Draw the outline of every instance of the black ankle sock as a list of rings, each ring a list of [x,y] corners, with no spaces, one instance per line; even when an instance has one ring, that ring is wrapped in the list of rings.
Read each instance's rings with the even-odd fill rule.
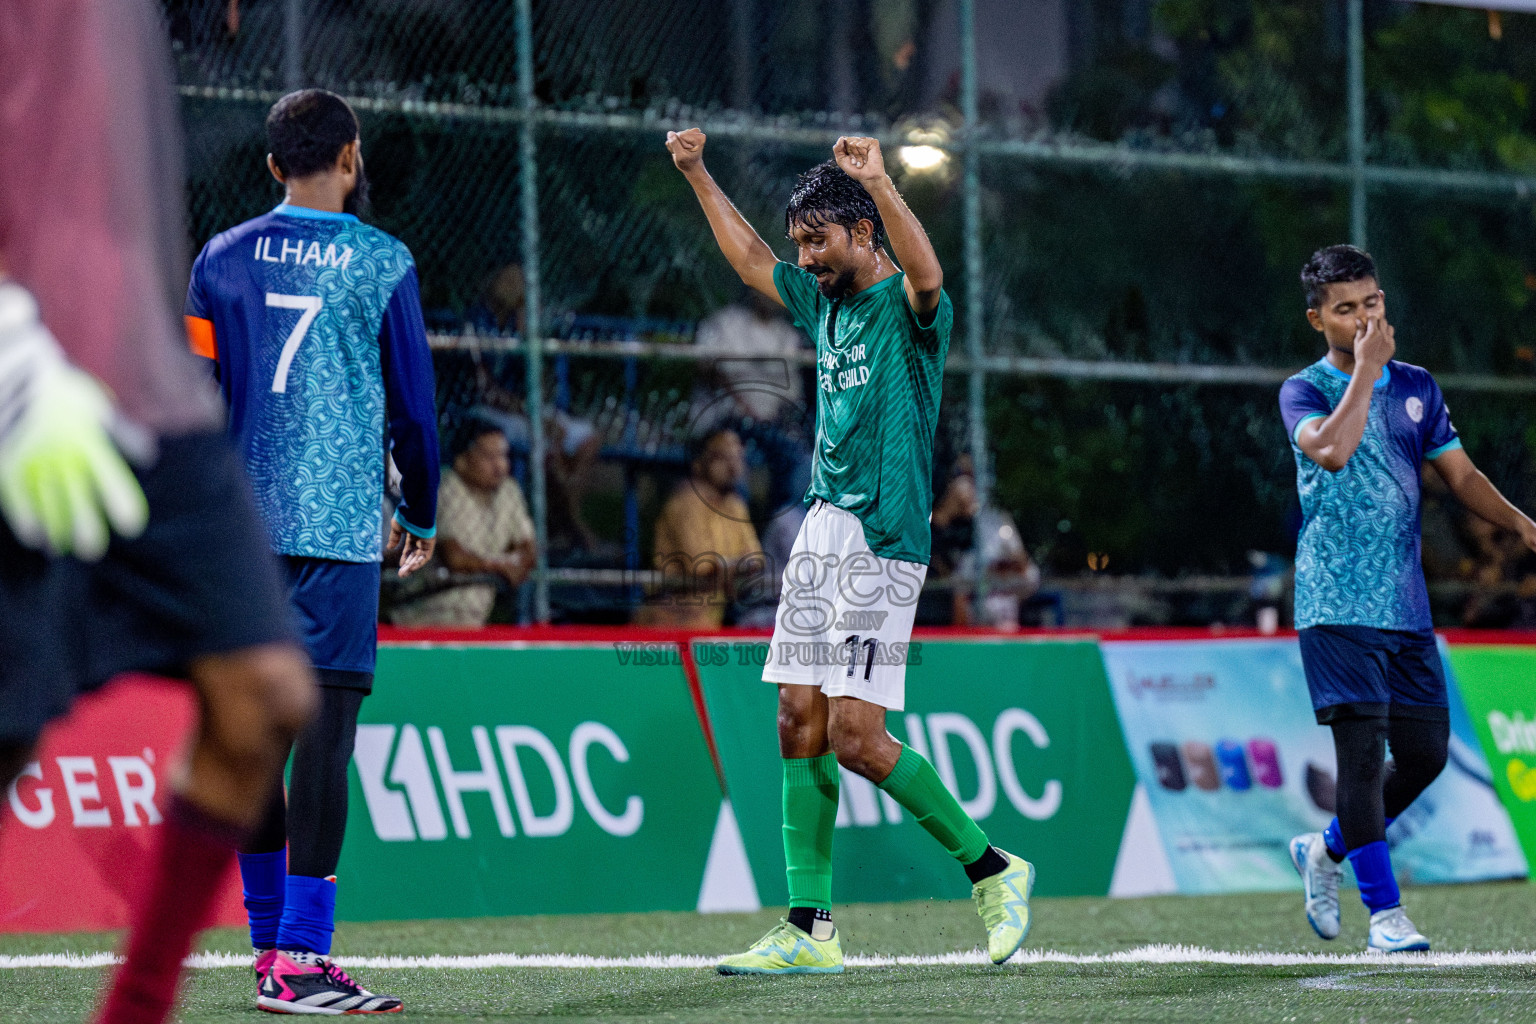
[[[831,922],[832,918],[829,911],[815,908],[803,907],[794,907],[789,909],[787,917],[788,923],[800,929],[808,934],[812,933],[816,921],[819,920]]]
[[[1008,868],[1009,864],[1008,858],[992,846],[988,846],[987,851],[977,861],[964,865],[964,869],[969,879],[974,883],[1000,873]]]

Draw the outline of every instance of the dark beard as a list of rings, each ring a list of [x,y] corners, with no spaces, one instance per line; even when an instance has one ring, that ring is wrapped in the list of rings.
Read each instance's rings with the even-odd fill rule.
[[[354,188],[344,200],[343,207],[344,212],[361,218],[365,218],[372,214],[369,183],[365,170],[359,160],[358,175]]]
[[[839,300],[845,298],[851,293],[856,272],[850,268],[837,275],[830,284],[822,285],[818,280],[818,288],[825,297],[832,300]],[[826,269],[817,267],[817,270]]]

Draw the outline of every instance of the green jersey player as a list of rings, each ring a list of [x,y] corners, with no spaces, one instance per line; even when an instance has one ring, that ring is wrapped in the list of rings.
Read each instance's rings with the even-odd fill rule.
[[[923,229],[886,174],[877,139],[841,137],[830,160],[801,175],[786,211],[786,231],[798,250],[798,265],[780,262],[703,167],[704,133],[694,129],[667,133],[667,147],[697,195],[723,253],[746,284],[782,305],[817,344],[817,432],[808,513],[784,570],[781,598],[764,679],[779,685],[779,740],[783,764],[783,830],[790,900],[788,918],[744,954],[728,957],[717,968],[727,974],[834,973],[843,970],[842,948],[831,918],[832,839],[839,792],[838,765],[876,783],[919,821],[964,866],[988,934],[991,959],[1002,964],[1020,948],[1030,928],[1028,899],[1035,877],[1032,864],[996,848],[943,785],[928,760],[887,733],[886,712],[904,709],[905,657],[929,556],[932,449],[953,312],[942,286],[942,269]]]

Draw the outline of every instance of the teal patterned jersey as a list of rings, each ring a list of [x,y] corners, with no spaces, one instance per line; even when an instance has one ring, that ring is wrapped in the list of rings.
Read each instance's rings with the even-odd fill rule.
[[[1461,446],[1439,387],[1424,368],[1392,360],[1375,384],[1362,442],[1343,468],[1331,473],[1305,455],[1296,440],[1302,426],[1329,415],[1341,400],[1351,378],[1324,359],[1286,380],[1280,392],[1281,413],[1294,452],[1303,522],[1297,545],[1294,619],[1298,630],[1317,625],[1357,625],[1392,630],[1420,630],[1433,628],[1421,562],[1420,519],[1420,482],[1423,463]]]
[[[276,553],[353,562],[379,561],[382,545],[382,508],[387,444],[401,472],[404,497],[396,518],[411,532],[430,537],[434,531],[438,465],[432,371],[413,260],[404,243],[354,217],[286,205],[211,239],[195,263],[186,309],[194,339],[203,331],[229,408],[229,429],[242,453]]]

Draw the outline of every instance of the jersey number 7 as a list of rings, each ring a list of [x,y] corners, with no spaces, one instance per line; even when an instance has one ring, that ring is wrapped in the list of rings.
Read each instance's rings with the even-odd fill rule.
[[[285,341],[277,364],[271,388],[273,393],[286,393],[290,368],[299,347],[322,307],[323,303],[321,297],[266,293],[266,306],[302,311],[296,324]]]

